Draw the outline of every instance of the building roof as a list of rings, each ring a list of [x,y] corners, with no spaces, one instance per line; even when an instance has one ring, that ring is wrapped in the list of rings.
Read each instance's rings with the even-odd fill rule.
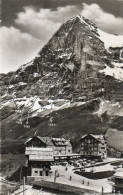
[[[41,140],[44,144],[48,145],[50,142],[51,141],[52,141],[54,145],[59,146],[65,146],[69,144],[70,142],[70,140],[67,140],[63,138],[59,138],[45,137],[36,136],[37,138]],[[29,138],[25,143],[25,144],[32,140],[34,138]]]
[[[70,140],[66,140],[63,138],[52,138],[53,143],[57,146],[64,146],[69,145],[67,144],[71,141]]]
[[[38,138],[47,145],[48,145],[52,138],[50,137],[45,137],[35,136]]]
[[[34,138],[28,138],[26,142],[25,143],[25,144],[29,142],[29,141],[33,139]]]
[[[36,137],[42,141],[43,143],[47,145],[51,140],[51,138],[50,137],[46,137],[34,136]],[[24,143],[26,144],[34,138],[34,137],[30,138]]]
[[[82,139],[89,135],[93,137],[98,141],[104,140],[104,136],[102,134],[98,135],[92,134],[86,134],[82,136],[81,139]]]
[[[123,180],[123,168],[119,170],[119,171],[114,174],[114,177],[122,178]]]
[[[25,154],[28,155],[29,155],[29,160],[32,161],[53,161],[54,160],[53,156],[53,152],[52,148],[38,148],[26,147]]]

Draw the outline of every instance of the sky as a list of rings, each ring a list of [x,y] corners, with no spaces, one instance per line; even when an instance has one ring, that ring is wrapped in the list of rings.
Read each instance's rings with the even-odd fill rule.
[[[123,0],[2,0],[1,5],[1,23],[0,32],[1,58],[0,65],[1,73],[6,73],[10,71],[14,71],[18,69],[22,65],[30,61],[35,57],[38,52],[48,41],[54,33],[56,31],[57,31],[61,24],[72,17],[78,14],[82,14],[86,18],[87,18],[96,24],[98,27],[106,32],[113,34],[118,34],[123,35]]]

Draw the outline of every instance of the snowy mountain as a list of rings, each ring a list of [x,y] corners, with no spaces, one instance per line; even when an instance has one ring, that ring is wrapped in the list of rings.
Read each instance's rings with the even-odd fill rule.
[[[1,107],[2,119],[2,139],[24,139],[36,133],[43,136],[46,135],[69,137],[75,142],[75,140],[79,140],[79,137],[86,132],[95,133],[104,133],[108,130],[113,128],[116,129],[118,135],[119,130],[122,131],[122,126],[123,112],[122,107],[123,101],[123,36],[115,35],[111,35],[100,30],[91,22],[80,15],[75,16],[62,25],[45,46],[38,53],[34,60],[22,66],[15,72],[11,72],[5,75],[1,74],[2,96],[2,103]],[[119,144],[117,150],[121,150]],[[118,122],[116,127],[114,121]]]

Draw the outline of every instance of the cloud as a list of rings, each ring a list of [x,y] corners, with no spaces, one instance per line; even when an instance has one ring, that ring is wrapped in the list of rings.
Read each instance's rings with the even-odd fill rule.
[[[90,20],[98,26],[98,27],[106,32],[113,34],[115,33],[118,34],[123,34],[123,18],[117,17],[116,18],[113,14],[107,13],[101,9],[101,7],[97,4],[93,4],[89,5],[85,3],[83,3],[83,6],[82,15],[86,18]]]
[[[41,9],[37,11],[34,7],[24,7],[22,12],[19,12],[14,22],[16,27],[12,26],[13,27],[4,27],[6,26],[1,27],[2,47],[2,72],[7,72],[11,70],[15,70],[21,65],[28,62],[35,57],[38,52],[43,46],[49,40],[53,34],[60,26],[64,22],[75,15],[79,13],[77,11],[81,9],[76,6],[71,5],[63,7],[59,7],[55,10],[47,9]],[[94,22],[98,27],[107,32],[112,33],[123,34],[123,19],[115,16],[109,13],[104,12],[99,5],[95,4],[91,4],[89,5],[84,3],[82,10],[82,15]]]
[[[19,27],[23,28],[24,30],[25,31],[35,37],[42,40],[45,44],[46,43],[53,33],[60,27],[61,23],[62,23],[68,19],[73,16],[74,12],[76,15],[77,11],[77,10],[75,6],[68,6],[64,7],[58,7],[57,10],[45,9],[41,9],[38,11],[31,7],[24,7],[24,11],[19,13],[18,12],[17,18],[15,21],[15,23],[19,25]]]
[[[10,71],[15,70],[21,65],[28,62],[34,58],[38,52],[43,46],[50,38],[54,32],[58,29],[63,22],[73,16],[73,12],[75,15],[78,11],[75,6],[67,6],[65,7],[60,7],[56,9],[58,10],[45,9],[41,9],[38,11],[35,10],[34,7],[24,7],[24,11],[17,14],[17,18],[15,20],[16,28],[12,26],[13,27],[6,27],[4,26],[0,28],[1,33],[2,41],[1,39],[2,49],[2,63],[1,72],[6,72]]]
[[[29,61],[36,55],[40,47],[40,42],[38,39],[34,38],[30,35],[26,33],[21,32],[19,29],[13,27],[7,28],[9,27],[2,27],[0,28],[1,34],[1,38],[2,36],[1,43],[1,54],[2,58],[1,63],[1,72],[7,72],[12,70],[16,70],[19,66]]]

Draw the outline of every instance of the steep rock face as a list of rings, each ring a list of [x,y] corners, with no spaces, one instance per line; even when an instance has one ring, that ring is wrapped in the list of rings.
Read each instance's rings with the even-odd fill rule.
[[[112,114],[113,111],[109,112],[101,107],[106,104],[99,105],[100,99],[107,100],[110,108],[111,101],[119,102],[117,110],[120,110],[121,116],[123,116],[121,108],[122,107],[123,91],[123,69],[118,67],[122,62],[122,47],[120,46],[115,48],[111,47],[111,43],[106,44],[110,36],[101,31],[92,23],[88,20],[78,15],[64,23],[37,55],[34,60],[22,66],[15,72],[11,72],[6,75],[1,75],[2,95],[2,104],[1,108],[2,114],[2,126],[3,130],[2,135],[2,139],[17,139],[26,138],[33,135],[38,130],[39,135],[48,135],[70,137],[75,143],[75,140],[80,138],[81,134],[88,133],[104,133],[108,128],[114,126],[112,116],[115,117],[116,113]],[[57,127],[49,127],[48,125],[51,116],[52,114]],[[23,124],[26,124],[27,117],[29,117],[30,128],[25,130]],[[15,122],[21,117],[23,125],[20,125]],[[94,105],[99,112],[95,113],[95,108],[91,109]],[[121,123],[120,127],[114,127],[117,129],[121,129],[122,125]],[[100,109],[104,111],[99,116]],[[114,35],[112,35],[112,39],[114,40]]]
[[[96,26],[88,20],[83,18],[79,15],[71,19],[61,26],[60,28],[38,54],[35,59],[31,62],[25,65],[23,65],[15,72],[13,78],[10,73],[4,77],[4,83],[7,87],[11,79],[11,84],[15,84],[13,88],[17,90],[24,89],[22,94],[18,94],[22,96],[25,95],[34,95],[38,94],[41,96],[53,96],[63,98],[68,96],[71,100],[73,95],[76,100],[80,96],[89,96],[88,92],[92,91],[92,98],[98,90],[102,90],[104,87],[107,92],[105,85],[107,85],[110,91],[111,84],[113,81],[116,86],[120,84],[114,78],[114,73],[111,74],[112,78],[104,76],[108,72],[103,68],[111,68],[110,72],[114,70],[116,72],[118,71],[113,69],[113,65],[114,66],[111,62],[112,56],[105,48],[104,42],[100,39],[100,35]],[[13,91],[11,86],[10,91]],[[18,82],[24,82],[21,84]],[[72,96],[70,95],[72,91]]]
[[[123,63],[123,47],[110,47],[109,50],[111,53],[113,61],[121,63]]]

